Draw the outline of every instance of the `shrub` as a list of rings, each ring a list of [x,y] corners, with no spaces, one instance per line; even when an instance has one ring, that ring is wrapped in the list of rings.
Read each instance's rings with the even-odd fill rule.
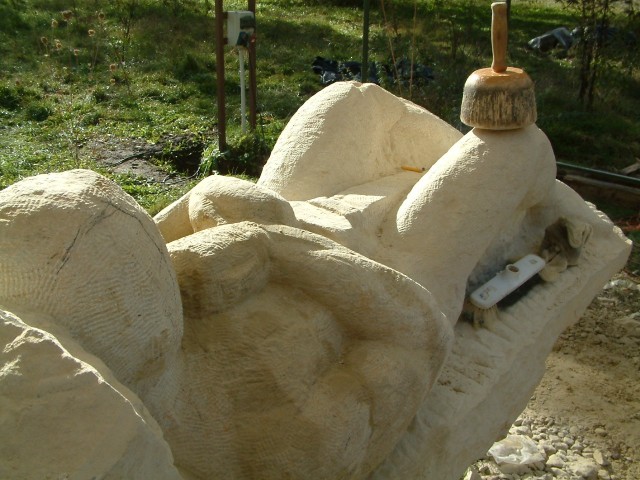
[[[222,174],[243,174],[252,177],[258,177],[270,153],[271,149],[264,138],[255,132],[250,132],[236,137],[229,142],[227,151],[222,152],[216,147],[212,146],[205,150],[199,169],[199,174],[205,176],[215,172]]]
[[[0,86],[0,106],[9,110],[16,110],[19,108],[21,101],[21,97],[15,88],[13,88],[6,86]]]
[[[26,109],[25,113],[28,120],[36,121],[40,122],[46,120],[52,113],[50,108],[45,105],[37,103],[29,105]]]
[[[194,55],[188,52],[177,64],[175,68],[175,75],[177,79],[184,80],[190,79],[199,74],[207,71],[206,68],[200,60]]]

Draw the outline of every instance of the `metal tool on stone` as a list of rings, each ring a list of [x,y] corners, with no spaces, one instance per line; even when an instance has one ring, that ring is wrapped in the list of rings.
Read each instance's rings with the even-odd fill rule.
[[[491,5],[492,13],[492,21],[491,28],[492,40],[493,62],[491,67],[477,70],[470,75],[465,83],[460,117],[461,121],[469,126],[483,129],[496,130],[508,130],[521,128],[535,123],[537,117],[534,85],[531,79],[522,69],[514,67],[508,67],[506,62],[508,29],[507,6],[505,2],[496,2]]]

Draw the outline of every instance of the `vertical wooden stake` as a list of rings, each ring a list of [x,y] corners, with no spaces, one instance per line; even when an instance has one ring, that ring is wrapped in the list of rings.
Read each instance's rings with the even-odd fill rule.
[[[248,47],[249,57],[249,122],[252,129],[256,130],[257,118],[257,89],[256,66],[256,45],[255,43],[256,39],[255,36],[251,40]],[[255,17],[256,9],[256,0],[248,0],[248,10],[252,12]]]

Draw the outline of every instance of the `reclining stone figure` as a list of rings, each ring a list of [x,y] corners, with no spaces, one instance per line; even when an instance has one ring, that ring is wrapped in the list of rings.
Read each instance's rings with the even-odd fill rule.
[[[44,474],[154,478],[287,478],[455,479],[503,433],[522,410],[544,371],[544,360],[561,331],[576,320],[608,278],[623,266],[631,245],[606,218],[555,178],[554,155],[547,138],[535,125],[503,133],[474,129],[464,136],[432,114],[373,85],[334,83],[307,102],[286,126],[257,184],[218,176],[208,178],[152,219],[113,183],[90,171],[75,171],[29,178],[0,192],[0,301],[5,370],[0,382],[3,410],[0,472],[8,478]],[[498,312],[496,321],[479,330],[459,320],[467,292],[514,258],[546,248],[561,257],[561,248],[550,248],[548,230],[563,218],[571,261],[557,262],[550,282],[537,285],[522,300]],[[76,443],[90,447],[40,462],[33,452]],[[82,427],[110,412],[119,412],[119,429]],[[56,366],[54,381],[48,381],[43,362]],[[74,407],[75,398],[96,399]],[[64,406],[54,415],[47,405]]]

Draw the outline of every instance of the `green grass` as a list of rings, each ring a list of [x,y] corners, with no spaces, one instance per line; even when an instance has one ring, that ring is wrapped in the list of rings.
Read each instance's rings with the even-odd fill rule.
[[[155,215],[166,206],[183,195],[194,186],[194,182],[185,182],[175,186],[169,186],[150,181],[142,177],[129,174],[116,174],[113,178],[123,190],[132,196],[137,199],[138,203],[151,215]]]
[[[130,0],[78,2],[71,0],[0,0],[0,188],[32,174],[82,167],[105,171],[82,148],[95,137],[142,138],[154,142],[169,134],[188,133],[204,140],[209,164],[215,160],[217,141],[214,133],[217,121],[213,3],[197,0]],[[611,170],[624,167],[640,156],[640,73],[637,55],[611,51],[603,67],[594,110],[587,113],[577,101],[576,60],[573,55],[536,54],[524,48],[527,40],[558,26],[572,27],[578,23],[573,12],[561,8],[559,2],[531,0],[513,3],[508,62],[524,68],[536,82],[540,127],[547,133],[560,160]],[[251,140],[240,134],[238,57],[228,49],[225,55],[228,135],[238,172],[254,173],[290,117],[312,95],[323,87],[309,66],[316,55],[339,60],[360,60],[362,20],[361,2],[346,0],[266,0],[257,2],[258,128]],[[395,85],[385,81],[382,86],[423,106],[464,132],[468,129],[458,119],[463,84],[472,70],[490,65],[489,3],[478,0],[386,0],[384,15],[378,2],[371,2],[370,61],[390,64],[393,57],[410,59],[433,68],[437,80],[426,85]],[[114,176],[146,208],[155,211],[181,193],[149,185],[144,180]],[[246,9],[245,1],[224,1],[225,10]],[[622,15],[613,20],[623,26],[630,22]],[[63,10],[74,10],[68,22],[62,14]]]

